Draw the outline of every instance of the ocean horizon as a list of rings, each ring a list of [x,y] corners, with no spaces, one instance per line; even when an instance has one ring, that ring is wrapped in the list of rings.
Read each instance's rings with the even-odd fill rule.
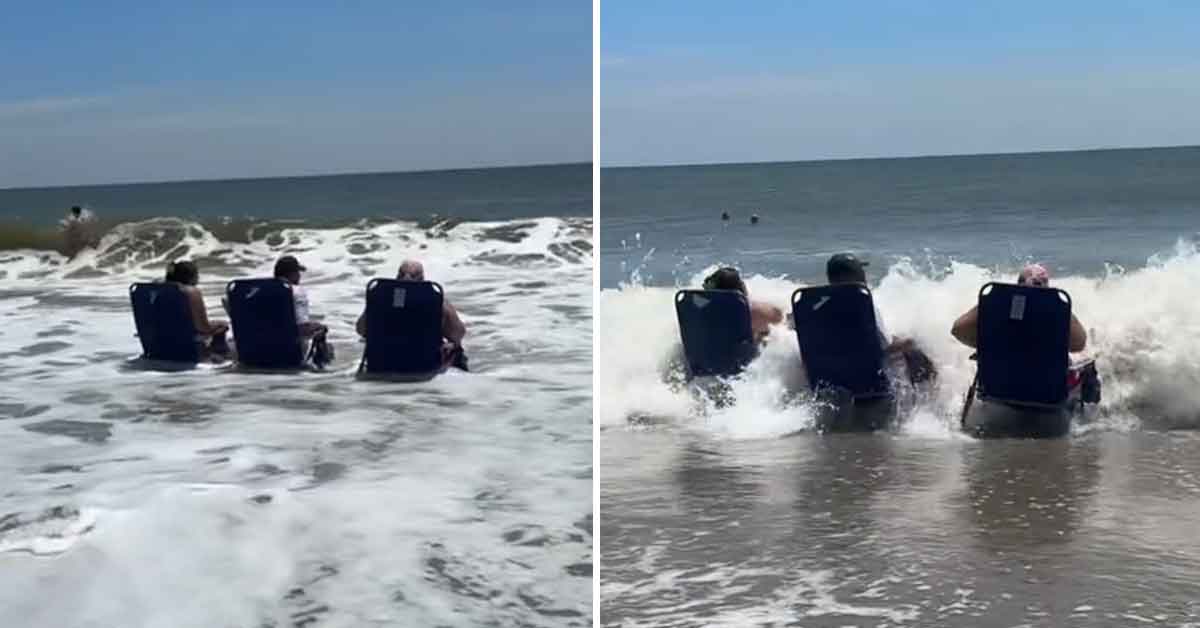
[[[1182,144],[1178,145],[1159,145],[1071,148],[1051,149],[954,153],[906,154],[869,156],[831,157],[778,160],[749,160],[729,161],[677,162],[661,164],[629,164],[601,165],[601,170],[613,170],[655,168],[679,168],[721,166],[750,166],[840,162],[940,159],[945,158],[999,157],[1045,155],[1068,153],[1094,153],[1136,151],[1151,151],[1200,148],[1200,144]]]

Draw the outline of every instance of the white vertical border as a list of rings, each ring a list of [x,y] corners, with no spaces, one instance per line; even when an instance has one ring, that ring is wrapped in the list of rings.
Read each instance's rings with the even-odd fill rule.
[[[600,0],[592,0],[592,200],[593,234],[593,277],[592,281],[593,303],[593,321],[592,326],[593,349],[592,404],[593,408],[592,423],[592,450],[593,504],[592,548],[593,574],[592,578],[593,626],[598,628],[600,624],[600,574],[601,566],[600,543],[600,461],[599,426],[595,398],[597,365],[599,342],[596,326],[600,301],[600,197],[601,193],[600,176]]]

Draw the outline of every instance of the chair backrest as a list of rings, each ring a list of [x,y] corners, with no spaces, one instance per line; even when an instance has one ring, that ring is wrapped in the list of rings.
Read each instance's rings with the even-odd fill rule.
[[[197,363],[200,359],[199,348],[196,339],[197,334],[187,297],[177,284],[169,282],[159,283],[135,283],[130,286],[131,303],[138,336],[143,349],[143,358],[154,360]]]
[[[442,369],[442,327],[444,298],[442,287],[434,282],[387,279],[373,279],[367,284],[365,313],[366,339],[363,368],[369,374],[432,375]]]
[[[752,328],[750,306],[746,296],[737,291],[723,290],[679,290],[675,296],[675,306],[687,366],[692,376],[728,376],[738,374],[757,354]]]
[[[303,349],[295,316],[295,308],[291,285],[282,279],[265,278],[261,279],[240,279],[229,282],[226,289],[228,310],[236,346],[239,364],[253,368],[272,369],[293,369],[302,367],[304,360]]]
[[[982,398],[1036,405],[1056,405],[1064,402],[1068,394],[1066,374],[1069,362],[1071,299],[1064,290],[993,282],[983,286],[979,293],[977,331],[978,395]]]
[[[868,288],[860,284],[835,284],[801,288],[792,294],[792,310],[801,356],[812,390],[835,388],[847,391],[856,398],[882,397],[891,394],[891,386],[884,368],[884,352],[877,324],[872,296]]]

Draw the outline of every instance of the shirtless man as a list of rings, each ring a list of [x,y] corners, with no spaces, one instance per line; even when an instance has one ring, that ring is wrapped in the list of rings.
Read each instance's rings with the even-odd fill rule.
[[[976,348],[978,340],[978,307],[977,304],[957,319],[952,327],[951,333],[955,339],[967,346]],[[1027,285],[1037,287],[1049,287],[1049,272],[1039,264],[1029,264],[1020,273],[1017,280],[1018,285]],[[1069,352],[1080,352],[1086,348],[1087,332],[1072,312],[1070,324],[1070,331]]]
[[[747,297],[750,306],[752,330],[756,341],[763,341],[769,334],[771,325],[781,323],[784,319],[783,311],[779,307],[749,298],[747,289],[737,270],[731,267],[723,267],[714,272],[704,280],[703,287],[707,290],[731,290],[739,292]]]
[[[201,345],[201,354],[210,353],[220,356],[227,355],[231,352],[224,335],[229,331],[229,326],[225,321],[209,320],[203,297],[198,288],[198,269],[193,261],[177,261],[168,265],[165,280],[176,285],[187,298],[194,326],[197,333],[196,342]]]
[[[455,308],[447,300],[443,298],[442,327],[442,334],[444,339],[443,350],[443,363],[467,371],[467,360],[462,345],[462,341],[466,333],[466,328]],[[426,281],[422,263],[415,260],[405,260],[400,266],[397,273],[397,279],[404,281]],[[362,337],[366,338],[366,311],[356,321],[356,331]]]

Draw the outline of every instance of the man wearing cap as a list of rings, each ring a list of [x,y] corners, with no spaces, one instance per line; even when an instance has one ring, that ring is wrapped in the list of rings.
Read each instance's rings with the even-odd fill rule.
[[[327,327],[322,324],[312,321],[310,317],[310,305],[306,291],[301,285],[301,273],[308,270],[293,256],[287,255],[278,259],[275,265],[273,274],[275,278],[284,280],[291,285],[297,326],[302,339],[313,339],[313,361],[318,366],[322,366],[332,360],[332,354],[326,341]]]
[[[956,320],[952,327],[951,334],[960,342],[972,348],[977,348],[978,321],[978,306],[976,305]],[[1019,274],[1016,284],[1037,287],[1049,287],[1049,273],[1043,265],[1034,263],[1025,266]],[[1087,336],[1085,329],[1072,312],[1070,324],[1069,352],[1081,352],[1086,348]]]
[[[851,253],[840,253],[831,256],[827,262],[826,275],[829,284],[856,283],[867,285],[865,268],[870,263],[861,260]],[[875,322],[880,341],[886,352],[890,353],[911,348],[912,344],[911,339],[892,339],[886,334],[882,317],[876,305],[875,307]]]
[[[881,313],[875,305],[875,319],[877,335],[886,355],[903,357],[907,368],[909,378],[914,384],[926,381],[936,377],[936,368],[926,354],[916,346],[913,339],[892,337],[886,333]],[[830,284],[853,283],[867,285],[865,268],[869,263],[861,260],[851,253],[840,253],[831,256],[827,262],[826,271],[827,279]]]

